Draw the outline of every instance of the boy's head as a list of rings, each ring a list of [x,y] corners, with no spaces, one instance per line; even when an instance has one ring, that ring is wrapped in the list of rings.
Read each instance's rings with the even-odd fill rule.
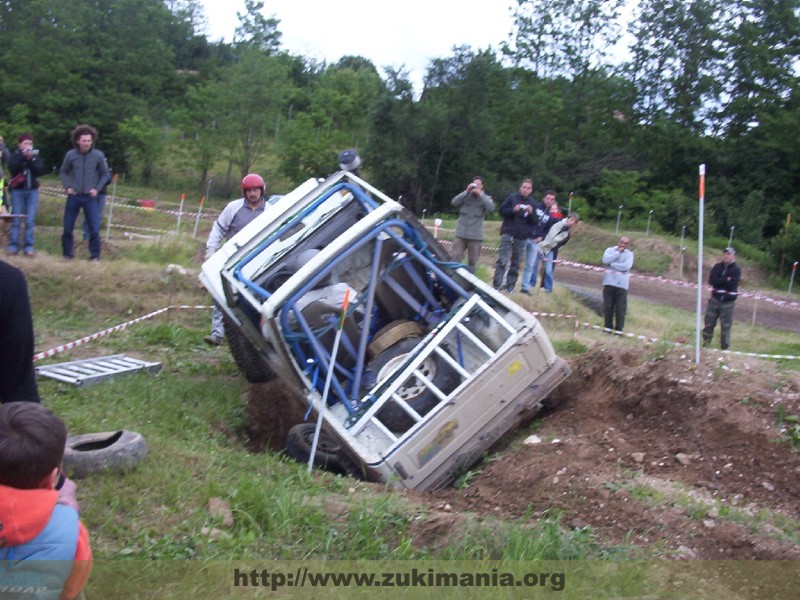
[[[64,422],[49,409],[37,403],[27,402],[12,402],[0,405],[0,484],[20,489],[35,489],[43,486],[47,487],[48,478],[60,465],[63,458],[67,436],[67,430]]]

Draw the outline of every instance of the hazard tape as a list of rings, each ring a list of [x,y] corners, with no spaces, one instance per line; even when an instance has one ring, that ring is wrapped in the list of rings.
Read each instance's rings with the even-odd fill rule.
[[[757,301],[761,300],[779,307],[786,308],[790,310],[800,311],[800,302],[788,300],[775,299],[764,294],[763,292],[756,291],[754,292],[738,292],[734,293],[739,297],[746,298],[752,298]],[[663,284],[696,289],[699,285],[695,282],[681,281],[658,276],[647,275],[631,272],[630,275],[636,278]],[[606,268],[602,266],[593,265],[566,260],[558,259],[553,263],[579,269],[598,272],[605,272]],[[481,246],[482,250],[498,252],[499,248],[485,246]],[[704,286],[705,289],[711,292],[715,291],[719,292],[732,293],[724,290],[715,290],[709,286]],[[450,245],[453,243],[451,240],[438,240],[441,244]]]
[[[677,342],[625,332],[618,331],[601,326],[585,322],[576,322],[576,327],[578,326],[633,339],[644,342],[653,343],[664,343],[679,347],[694,349],[694,345]],[[727,350],[719,350],[712,348],[704,348],[704,352],[712,352],[731,355],[761,358],[777,359],[800,360],[800,355],[767,354]]]
[[[174,306],[165,307],[127,322],[115,326],[68,343],[34,355],[33,360],[34,362],[71,349],[115,332],[123,330],[130,326],[143,321],[149,319],[173,309],[211,309],[211,306],[197,305],[172,305]]]
[[[155,212],[177,216],[196,217],[199,211],[184,210],[186,211],[144,206],[129,203],[139,203],[142,199],[137,199],[108,194],[108,205],[113,204],[114,208],[125,208],[150,212]],[[40,192],[51,197],[64,197],[64,191],[60,188],[50,187],[40,187]],[[200,218],[211,218],[216,219],[222,211],[214,209],[204,209],[200,213]],[[158,200],[159,204],[166,205],[180,206],[180,203]]]

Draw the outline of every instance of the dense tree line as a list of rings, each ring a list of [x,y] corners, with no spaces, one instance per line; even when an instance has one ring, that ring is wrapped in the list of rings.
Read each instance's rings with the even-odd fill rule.
[[[282,50],[279,20],[263,16],[270,11],[262,0],[247,0],[233,43],[212,42],[203,34],[204,18],[197,0],[1,0],[0,7],[0,131],[9,142],[21,131],[32,131],[49,166],[57,165],[68,145],[68,131],[78,122],[91,122],[102,132],[100,142],[117,172],[146,183],[202,189],[212,177],[219,193],[231,191],[241,174],[256,168],[287,186],[333,171],[338,150],[359,147],[370,180],[417,212],[449,211],[449,200],[474,173],[486,176],[488,189],[498,200],[515,189],[523,176],[533,176],[538,192],[553,186],[565,204],[567,192],[575,193],[575,203],[591,220],[613,220],[623,205],[626,221],[644,223],[651,211],[654,225],[671,233],[696,227],[697,165],[707,164],[707,227],[722,237],[735,225],[737,241],[768,251],[774,262],[800,260],[800,175],[798,81],[800,50],[800,0],[640,0],[625,30],[621,15],[623,0],[514,0],[515,28],[502,48],[476,51],[464,46],[430,62],[422,90],[415,91],[404,68],[377,67],[363,57],[344,57],[335,64],[320,63]],[[624,34],[629,58],[611,60]]]

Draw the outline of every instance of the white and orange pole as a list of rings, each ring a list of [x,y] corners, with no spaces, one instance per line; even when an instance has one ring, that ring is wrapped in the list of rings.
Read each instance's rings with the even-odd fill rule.
[[[696,342],[695,361],[697,365],[700,361],[701,329],[703,285],[703,249],[704,227],[705,174],[705,164],[701,164],[699,168],[699,207],[698,230],[698,247],[697,270],[698,275],[697,284],[696,327]]]
[[[326,379],[320,404],[317,408],[318,412],[318,417],[309,458],[308,467],[309,474],[312,470],[323,420],[323,413],[326,406],[335,366],[338,349],[342,335],[347,308],[349,303],[350,289],[348,288],[345,292],[342,308],[342,312],[338,327],[331,352]]]

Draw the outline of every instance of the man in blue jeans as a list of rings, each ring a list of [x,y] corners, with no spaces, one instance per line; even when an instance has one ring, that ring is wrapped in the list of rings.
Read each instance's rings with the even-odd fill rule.
[[[38,177],[44,173],[44,166],[37,149],[34,149],[32,135],[25,133],[18,137],[18,149],[12,153],[5,146],[0,138],[4,160],[8,163],[10,173],[9,180],[12,214],[24,215],[25,234],[21,244],[20,235],[21,219],[12,220],[8,251],[8,255],[17,255],[22,245],[26,256],[32,257],[34,253],[35,231],[35,219],[38,207],[39,195],[39,184]]]
[[[77,126],[71,133],[71,138],[75,147],[66,153],[60,172],[61,180],[66,190],[67,198],[64,215],[62,239],[62,252],[65,259],[72,259],[74,255],[73,231],[79,212],[83,210],[89,226],[89,248],[91,261],[99,261],[101,251],[100,232],[100,215],[97,199],[98,193],[108,181],[109,175],[104,154],[93,147],[97,137],[97,129],[85,124]]]

